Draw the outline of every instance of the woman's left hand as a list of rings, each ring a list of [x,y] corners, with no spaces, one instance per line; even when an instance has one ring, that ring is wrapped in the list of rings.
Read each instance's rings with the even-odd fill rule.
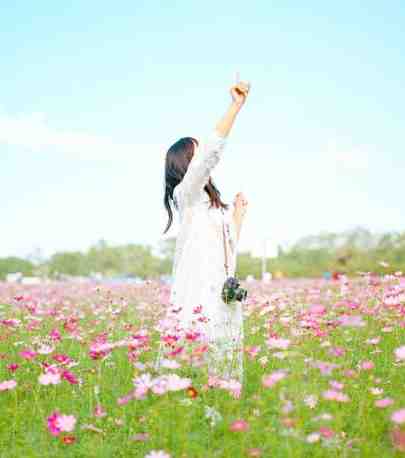
[[[239,192],[235,197],[233,204],[234,206],[234,212],[235,216],[241,219],[244,217],[247,210],[248,201],[246,199],[243,193]]]

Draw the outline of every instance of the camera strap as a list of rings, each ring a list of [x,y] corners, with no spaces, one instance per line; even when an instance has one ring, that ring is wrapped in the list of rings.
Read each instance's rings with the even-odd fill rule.
[[[228,263],[227,249],[226,245],[225,226],[224,221],[225,217],[224,212],[222,207],[221,206],[221,210],[223,217],[222,222],[223,238],[224,254],[224,258],[225,260],[224,265],[227,278],[228,276],[229,278]]]

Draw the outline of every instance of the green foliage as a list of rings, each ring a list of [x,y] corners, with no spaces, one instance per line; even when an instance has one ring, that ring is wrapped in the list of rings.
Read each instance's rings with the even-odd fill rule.
[[[6,275],[10,273],[21,272],[23,275],[28,276],[33,275],[34,265],[30,261],[16,257],[8,257],[6,258],[0,258],[0,279],[5,279]]]
[[[266,260],[267,270],[273,273],[280,272],[289,277],[317,277],[326,272],[338,271],[351,275],[361,272],[372,272],[385,273],[399,270],[405,272],[405,233],[388,233],[377,236],[362,228],[357,228],[341,233],[325,233],[304,237],[288,248],[279,247],[277,256]],[[159,255],[153,254],[152,247],[138,244],[129,244],[117,246],[110,245],[102,239],[86,252],[57,252],[48,260],[35,265],[29,261],[13,257],[0,259],[0,279],[4,279],[6,274],[19,271],[26,275],[49,275],[54,276],[58,274],[79,275],[85,276],[95,272],[100,272],[105,275],[132,275],[144,278],[153,278],[164,274],[171,275],[172,268],[176,239],[172,237],[160,242]],[[250,275],[260,279],[262,268],[262,258],[253,256],[248,252],[239,252],[236,275],[243,279]],[[388,263],[388,267],[381,266],[380,261]]]

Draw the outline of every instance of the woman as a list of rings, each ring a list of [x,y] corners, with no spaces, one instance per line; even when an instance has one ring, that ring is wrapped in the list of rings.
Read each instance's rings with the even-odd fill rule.
[[[243,326],[242,303],[238,301],[234,304],[225,304],[221,298],[222,287],[227,277],[234,275],[236,266],[237,245],[247,206],[244,196],[240,193],[235,198],[233,211],[221,200],[219,191],[210,176],[211,172],[220,160],[228,135],[238,114],[245,102],[250,88],[249,83],[239,82],[231,88],[232,102],[224,116],[220,119],[211,135],[201,144],[195,139],[190,137],[182,138],[170,147],[167,153],[165,164],[165,189],[164,202],[169,218],[164,234],[171,226],[173,219],[172,205],[179,212],[180,229],[177,237],[173,268],[173,280],[170,297],[170,301],[176,309],[178,321],[183,330],[202,326],[209,343],[209,372],[228,378],[235,377],[241,381],[243,376]],[[228,275],[225,266],[225,259],[228,265]]]

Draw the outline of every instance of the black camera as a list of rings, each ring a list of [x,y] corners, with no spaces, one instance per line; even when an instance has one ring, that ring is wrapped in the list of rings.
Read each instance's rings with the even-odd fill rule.
[[[229,277],[225,282],[223,287],[222,294],[222,298],[225,303],[230,303],[236,301],[242,301],[246,299],[247,295],[247,290],[240,287],[240,283],[238,279],[234,277]]]

